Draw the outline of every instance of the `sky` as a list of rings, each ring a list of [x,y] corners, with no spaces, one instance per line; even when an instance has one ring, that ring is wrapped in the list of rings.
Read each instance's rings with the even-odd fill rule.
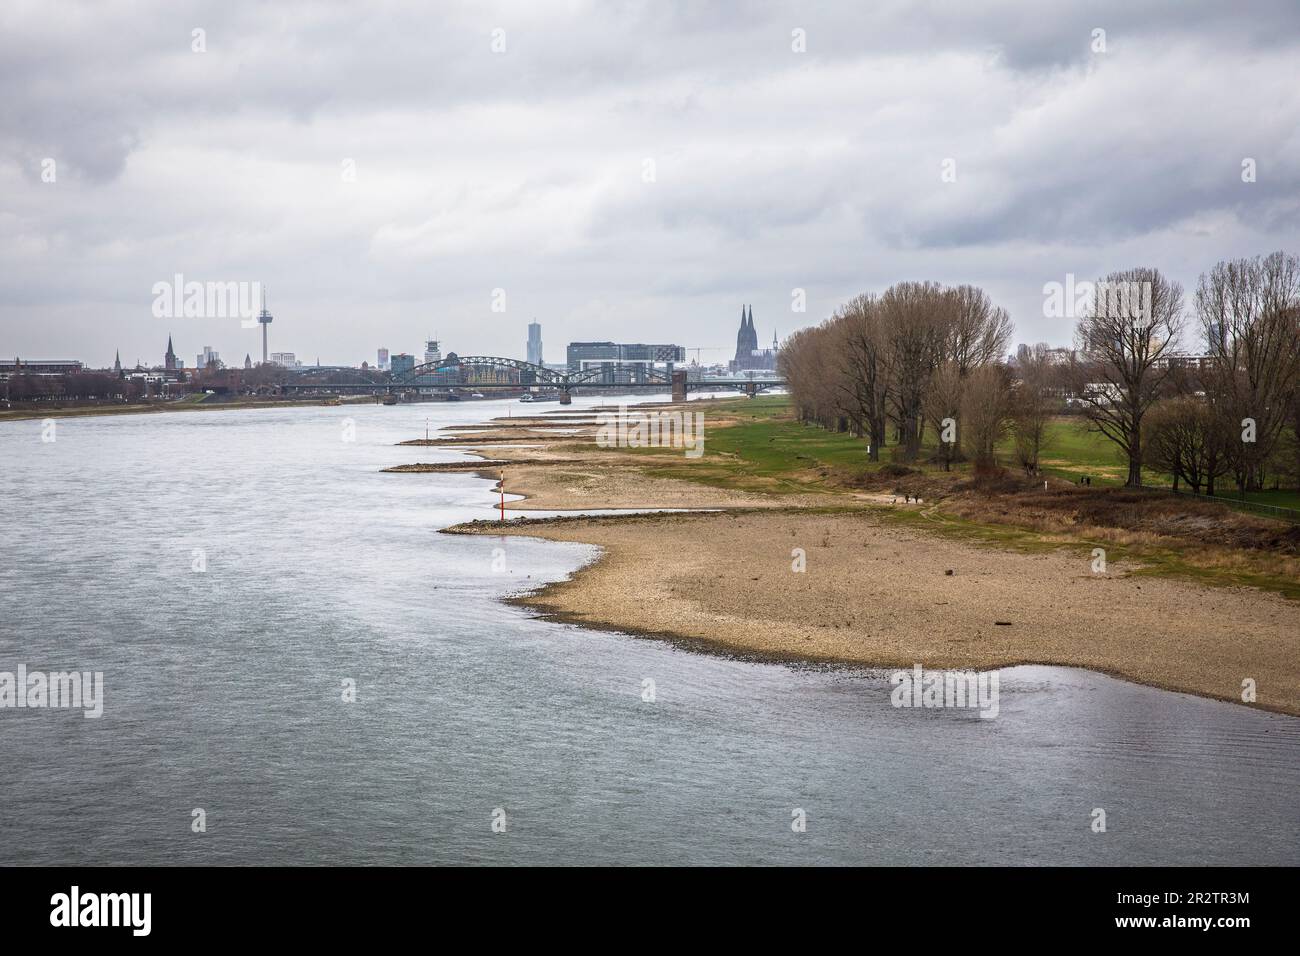
[[[524,357],[528,322],[541,322],[546,361],[561,361],[569,340],[680,343],[707,362],[732,357],[742,304],[751,304],[761,345],[824,319],[847,299],[906,279],[979,284],[1013,316],[1017,342],[1070,343],[1074,321],[1045,310],[1044,284],[1154,265],[1188,289],[1219,260],[1300,247],[1300,2],[1240,2],[721,2],[331,3],[6,1],[0,9],[0,354],[11,357],[160,363],[169,333],[186,365],[208,344],[230,364],[260,355],[260,332],[233,316],[157,316],[158,282],[261,283],[274,317],[269,348],[327,364],[374,363],[378,347],[418,354],[435,333],[447,352]]]

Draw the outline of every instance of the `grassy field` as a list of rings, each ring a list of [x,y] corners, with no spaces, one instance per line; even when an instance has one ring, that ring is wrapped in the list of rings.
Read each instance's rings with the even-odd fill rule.
[[[891,463],[896,445],[883,448],[880,462],[869,462],[865,440],[800,423],[793,418],[786,396],[761,396],[752,400],[727,400],[705,403],[706,437],[704,458],[679,462],[680,452],[658,449],[640,449],[641,454],[662,456],[663,462],[654,471],[668,477],[684,477],[723,487],[793,493],[807,491],[809,481],[816,481],[822,470],[871,472]],[[1051,421],[1041,459],[1042,474],[1075,482],[1082,476],[1090,477],[1094,487],[1122,486],[1127,476],[1127,463],[1114,444],[1099,433],[1089,430],[1081,418],[1063,417]],[[1250,492],[1247,501],[1300,511],[1300,490]],[[997,446],[998,459],[1010,469],[1016,469],[1013,443],[1009,438]],[[1154,488],[1171,487],[1171,476],[1144,468],[1144,483]],[[736,417],[734,426],[710,428],[709,418]],[[1218,497],[1231,498],[1237,496],[1230,483],[1221,484]],[[969,464],[953,464],[954,473],[969,473]],[[933,441],[923,446],[923,460],[935,451]],[[918,466],[938,470],[936,466]]]
[[[1213,585],[1262,587],[1300,600],[1300,567],[1284,543],[1266,547],[1234,537],[1239,521],[1230,509],[1207,501],[1155,495],[1126,506],[1121,486],[1127,467],[1110,443],[1072,418],[1053,421],[1045,472],[1072,482],[1081,474],[1091,475],[1096,492],[1080,490],[1078,499],[1054,491],[1027,495],[958,497],[919,509],[884,510],[887,519],[997,546],[1025,550],[1105,547],[1112,560],[1132,560],[1144,574],[1173,574]],[[705,454],[696,460],[684,457],[680,449],[628,449],[646,460],[646,471],[655,476],[690,480],[721,488],[777,494],[836,493],[845,495],[844,509],[862,507],[851,495],[863,488],[892,488],[896,481],[880,475],[875,482],[860,480],[892,465],[893,445],[883,450],[881,463],[869,462],[864,440],[796,422],[784,396],[701,403],[706,425]],[[902,481],[954,482],[969,476],[969,465],[954,466],[952,475],[944,475],[938,466],[926,465]],[[1202,527],[1201,537],[1172,537],[1159,530],[1187,520]],[[1252,496],[1286,506],[1300,497],[1291,491]],[[1017,473],[1009,443],[999,448],[1004,465]],[[1115,508],[1088,508],[1117,494]],[[1167,477],[1150,473],[1151,485],[1168,487]]]

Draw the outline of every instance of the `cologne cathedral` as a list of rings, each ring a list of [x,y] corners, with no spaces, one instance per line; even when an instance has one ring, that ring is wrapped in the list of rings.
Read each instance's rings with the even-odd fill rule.
[[[742,306],[742,319],[737,335],[737,344],[735,358],[730,364],[731,371],[775,371],[778,351],[777,337],[774,331],[771,349],[760,349],[752,313],[752,306]]]

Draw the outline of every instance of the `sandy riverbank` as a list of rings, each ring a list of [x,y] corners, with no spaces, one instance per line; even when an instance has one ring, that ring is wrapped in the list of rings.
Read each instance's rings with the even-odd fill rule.
[[[1088,548],[1019,552],[950,536],[939,531],[891,520],[881,507],[917,509],[885,495],[828,488],[825,494],[771,494],[720,487],[655,474],[655,461],[624,451],[597,447],[586,428],[583,435],[539,436],[510,449],[504,489],[527,497],[506,507],[514,511],[624,508],[725,509],[721,513],[636,516],[486,523],[449,529],[457,533],[528,536],[597,545],[603,555],[568,579],[516,600],[542,614],[582,625],[662,637],[724,652],[776,659],[834,662],[876,667],[991,668],[1032,663],[1085,667],[1154,686],[1241,703],[1242,680],[1256,681],[1258,708],[1300,715],[1300,603],[1256,589],[1207,587],[1186,580],[1133,574],[1133,568],[1112,561],[1106,574],[1094,574]],[[518,422],[500,420],[454,442],[486,458],[500,458],[506,436],[521,438]],[[726,427],[728,410],[713,406],[711,427]],[[469,462],[429,466],[430,471],[474,469]],[[794,549],[803,549],[806,571],[793,571]],[[492,464],[478,473],[496,480],[500,467]]]
[[[605,553],[569,579],[518,600],[545,615],[584,625],[705,643],[721,650],[778,658],[842,662],[875,667],[992,668],[1024,663],[1078,666],[1172,690],[1240,702],[1243,679],[1256,680],[1259,708],[1300,715],[1300,604],[1251,589],[1206,588],[1178,580],[1133,575],[1119,564],[1094,575],[1087,552],[1015,553],[894,526],[869,513],[823,514],[784,511],[585,519],[460,527],[469,533],[521,535],[598,545]],[[794,548],[805,550],[806,571],[792,571]]]

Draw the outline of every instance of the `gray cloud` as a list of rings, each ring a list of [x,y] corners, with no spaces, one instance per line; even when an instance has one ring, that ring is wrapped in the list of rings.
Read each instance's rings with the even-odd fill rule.
[[[179,272],[198,279],[260,280],[271,288],[279,347],[328,361],[372,359],[376,346],[412,351],[434,330],[455,350],[521,352],[526,321],[541,319],[552,360],[567,339],[619,337],[726,346],[740,301],[754,302],[762,337],[819,319],[846,296],[905,278],[981,282],[1013,312],[1021,339],[1065,341],[1070,333],[1041,317],[1043,282],[1154,263],[1189,286],[1219,258],[1300,246],[1300,92],[1293,71],[1300,48],[1300,8],[1293,3],[1117,2],[1043,6],[1029,3],[680,3],[446,5],[432,13],[422,4],[7,4],[0,14],[0,162],[0,351],[109,361],[114,349],[153,360],[170,330],[185,354],[209,343],[231,358],[256,349],[256,334],[219,320],[174,320],[167,329],[149,314],[151,284]],[[790,313],[790,289],[808,289],[809,313]],[[506,315],[489,312],[493,288],[508,290]],[[1257,161],[1258,182],[1240,181],[1244,157]],[[206,30],[207,53],[190,52],[193,29]],[[791,52],[792,30],[806,30],[807,53]],[[43,159],[57,161],[58,182],[41,181]],[[940,181],[943,160],[956,161],[957,182]],[[1090,49],[1094,28],[1106,30],[1106,53]],[[340,180],[343,160],[356,162],[356,183]],[[505,30],[506,53],[490,50],[495,28]]]

